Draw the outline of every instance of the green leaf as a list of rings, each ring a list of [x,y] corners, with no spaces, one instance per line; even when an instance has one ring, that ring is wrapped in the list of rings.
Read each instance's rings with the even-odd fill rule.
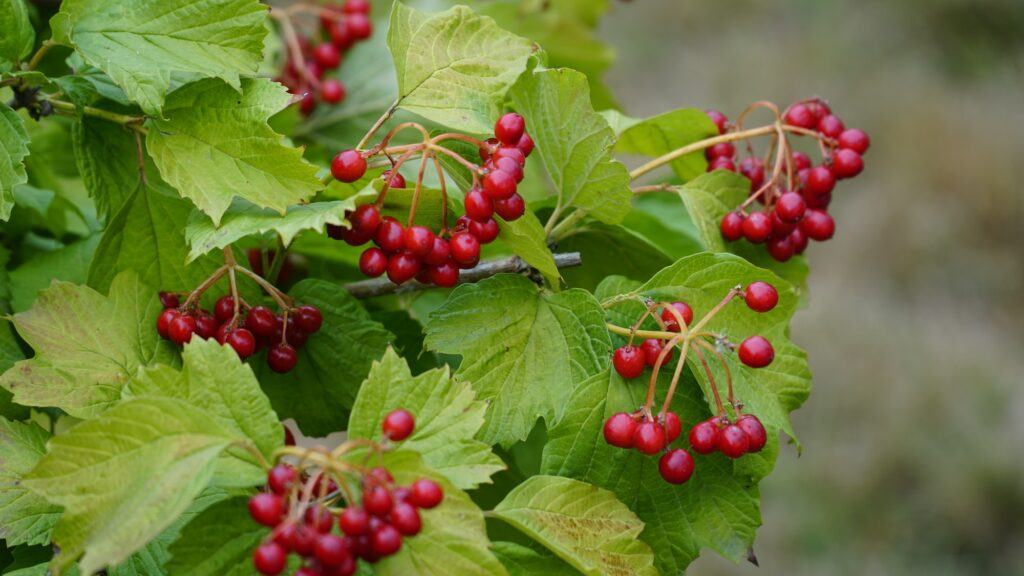
[[[444,500],[437,508],[421,511],[422,531],[414,537],[405,539],[400,552],[382,560],[374,566],[374,573],[380,576],[450,576],[456,574],[460,576],[503,576],[507,572],[490,551],[482,512],[464,492],[450,483],[441,475],[425,466],[417,454],[403,450],[384,454],[384,466],[392,473],[398,485],[408,485],[420,478],[430,478],[439,483],[444,491]]]
[[[3,34],[0,38],[0,61],[6,61],[10,63],[18,62],[30,54],[34,45],[35,33],[30,21],[27,8],[23,0],[0,0],[0,30],[3,30]]]
[[[651,549],[637,539],[644,526],[640,519],[616,498],[612,492],[572,479],[553,476],[533,476],[515,488],[494,509],[493,515],[511,524],[584,573],[591,575],[619,574],[624,575],[657,575]]]
[[[242,496],[224,500],[206,509],[183,527],[180,537],[169,547],[171,559],[166,565],[167,574],[187,574],[191,576],[249,576],[253,574],[252,553],[269,531],[253,521],[247,509],[248,497]]]
[[[185,346],[182,355],[183,365],[180,371],[165,365],[141,369],[137,377],[129,383],[128,392],[133,396],[175,398],[191,404],[196,412],[203,413],[225,430],[231,430],[235,436],[249,439],[266,461],[273,461],[272,453],[283,444],[283,430],[278,419],[249,366],[240,360],[234,350],[213,340],[203,340],[197,338]],[[216,485],[246,487],[265,483],[265,471],[259,460],[246,451],[239,450],[225,455],[217,473]]]
[[[559,250],[568,252],[580,251],[582,259],[582,266],[566,269],[564,275],[569,285],[593,290],[607,275],[618,274],[631,278],[645,279],[672,263],[672,259],[653,241],[623,226],[592,223],[585,226],[578,232],[560,241]]]
[[[7,221],[14,204],[14,197],[13,190],[16,185],[27,183],[27,175],[23,161],[29,152],[28,146],[29,136],[25,129],[23,121],[17,113],[4,103],[0,103],[0,146],[5,152],[0,159],[0,221]],[[0,2],[7,1],[21,2],[19,0],[0,0]]]
[[[534,576],[542,574],[546,576],[578,576],[579,572],[559,558],[550,553],[546,549],[538,550],[510,542],[493,542],[492,551],[502,563],[511,576]]]
[[[730,252],[740,255],[755,265],[772,270],[794,285],[804,298],[808,268],[806,260],[803,256],[795,256],[786,262],[780,263],[771,258],[763,246],[742,242],[727,243],[721,236],[720,223],[725,214],[736,209],[749,195],[749,180],[732,172],[717,170],[694,179],[683,186],[675,188],[685,205],[706,249],[713,252]]]
[[[560,286],[560,273],[555,263],[553,255],[547,243],[543,225],[532,211],[528,210],[518,219],[509,223],[500,217],[496,217],[500,230],[499,238],[508,245],[509,249],[543,274],[553,289],[557,290]]]
[[[194,260],[213,250],[226,247],[247,236],[274,232],[286,248],[301,231],[310,230],[323,233],[327,224],[348,226],[344,212],[354,209],[357,196],[351,196],[344,200],[289,206],[283,216],[275,211],[258,207],[246,202],[236,200],[224,215],[219,227],[203,214],[195,212],[189,220],[184,233],[191,248],[188,255],[189,261]]]
[[[50,539],[50,533],[60,514],[60,508],[49,503],[40,496],[20,485],[21,477],[33,469],[45,452],[45,445],[50,434],[34,423],[13,422],[0,418],[0,453],[3,457],[0,461],[0,537],[6,541],[7,546],[47,544]]]
[[[170,345],[160,341],[155,329],[156,319],[161,309],[159,300],[148,286],[141,284],[134,273],[126,272],[114,279],[107,297],[90,288],[57,281],[41,293],[32,309],[12,316],[19,335],[35,350],[35,357],[18,363],[0,377],[0,385],[14,393],[14,400],[22,405],[61,408],[74,417],[87,418],[96,416],[117,402],[124,384],[133,376],[138,368],[158,359],[171,357]]]
[[[87,189],[95,202],[99,216],[105,220],[117,213],[138,187],[140,178],[137,160],[137,145],[132,132],[117,124],[105,120],[84,116],[72,125],[72,140],[78,170]]]
[[[50,566],[57,571],[67,568],[81,555],[80,570],[88,575],[106,566],[120,563],[171,524],[203,489],[213,475],[217,455],[238,438],[183,401],[165,398],[135,398],[121,403],[95,419],[86,421],[50,441],[48,453],[22,483],[49,501],[64,507],[64,512],[54,531],[54,541],[62,550]]]
[[[226,84],[213,80],[192,83],[172,93],[164,109],[166,119],[152,119],[146,146],[165,180],[218,223],[236,195],[262,207],[271,208],[283,214],[288,206],[305,200],[323,187],[316,175],[317,169],[302,158],[302,150],[286,145],[284,138],[270,128],[266,120],[289,104],[290,98],[283,86],[266,79],[243,79],[240,94]]]
[[[557,421],[574,386],[607,366],[611,351],[600,305],[589,293],[575,288],[555,295],[542,291],[524,277],[515,275],[498,275],[478,283],[461,285],[452,292],[445,304],[431,314],[426,329],[425,346],[440,352],[463,356],[455,379],[470,382],[480,399],[488,401],[487,422],[480,435],[484,441],[508,446],[527,437],[537,418],[542,417],[550,425]]]
[[[404,408],[414,414],[416,425],[413,435],[399,445],[399,450],[411,450],[421,454],[425,463],[448,478],[452,483],[462,489],[472,489],[483,483],[490,483],[490,476],[506,467],[500,459],[491,452],[490,446],[473,438],[484,424],[485,403],[474,399],[474,392],[469,384],[452,380],[447,366],[425,372],[413,378],[406,361],[389,348],[380,361],[374,363],[366,380],[362,385],[351,413],[347,431],[350,437],[373,438],[381,436],[381,424],[386,414],[398,408]]]
[[[490,132],[502,109],[501,105],[508,90],[526,68],[527,60],[533,50],[531,43],[498,27],[491,18],[476,15],[466,6],[457,6],[438,14],[426,14],[396,1],[392,10],[387,42],[393,57],[397,75],[400,107],[438,123],[467,132],[481,134]]]
[[[12,309],[17,312],[26,310],[32,306],[42,290],[56,280],[72,283],[84,283],[92,259],[100,240],[99,235],[93,235],[54,250],[43,252],[24,262],[10,273],[11,305]]]
[[[219,77],[237,90],[240,85],[240,74],[255,74],[262,57],[263,38],[268,31],[263,24],[267,9],[255,0],[64,0],[60,11],[50,21],[54,41],[74,47],[86,62],[104,71],[149,115],[160,115],[173,76]]]
[[[624,119],[619,120],[630,126],[621,133],[616,147],[617,151],[657,157],[697,141],[718,135],[717,127],[704,112],[698,109],[689,108],[670,111],[644,120]],[[682,156],[669,164],[680,179],[687,181],[706,173],[707,165],[703,151],[699,151]]]
[[[539,70],[525,76],[514,87],[511,94],[516,110],[525,117],[527,129],[536,144],[536,148],[559,194],[560,203],[563,208],[573,206],[587,211],[592,217],[610,224],[618,223],[631,209],[632,192],[629,186],[630,178],[625,166],[610,157],[616,137],[605,119],[592,108],[586,76],[576,71],[562,68]]]
[[[343,429],[347,418],[347,410],[352,407],[360,384],[366,377],[374,360],[380,358],[393,338],[378,322],[374,321],[358,301],[347,293],[340,285],[319,279],[308,279],[297,283],[289,293],[298,303],[315,305],[321,310],[324,320],[322,329],[312,336],[299,352],[299,359],[294,371],[284,375],[271,372],[262,359],[249,361],[259,366],[258,378],[280,418],[294,418],[304,434],[319,437]]]

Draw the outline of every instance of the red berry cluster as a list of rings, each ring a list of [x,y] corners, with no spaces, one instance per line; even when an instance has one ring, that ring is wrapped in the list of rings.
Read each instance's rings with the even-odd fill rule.
[[[239,312],[236,316],[234,298],[230,295],[224,295],[216,301],[213,313],[194,306],[179,304],[179,294],[163,291],[159,295],[164,309],[157,319],[157,330],[160,336],[177,344],[182,345],[190,341],[194,335],[204,339],[214,338],[221,344],[229,344],[243,360],[264,348],[268,348],[267,361],[271,369],[279,373],[285,373],[295,368],[298,358],[296,349],[305,344],[309,336],[321,328],[323,320],[320,310],[313,305],[303,305],[290,309],[279,315],[263,305],[250,307],[239,301]]]
[[[694,470],[694,462],[692,456],[682,448],[667,449],[681,434],[681,421],[675,413],[667,412],[655,418],[640,411],[632,413],[620,412],[613,415],[605,422],[603,431],[606,443],[621,448],[632,448],[645,455],[652,455],[665,451],[659,461],[659,472],[666,481],[673,484],[681,484],[689,480]]]
[[[348,486],[340,486],[333,480],[325,481],[322,472],[307,476],[286,464],[278,464],[268,472],[267,489],[249,499],[249,512],[255,521],[273,529],[252,555],[256,570],[267,576],[275,576],[284,572],[289,554],[298,554],[305,562],[294,576],[348,576],[356,572],[358,558],[372,564],[401,550],[403,538],[418,535],[422,526],[420,511],[437,507],[444,498],[443,488],[434,481],[420,478],[408,486],[397,486],[389,471],[382,467],[358,470],[356,476],[361,492],[360,504],[356,504]],[[396,410],[386,416],[383,426],[385,435],[396,442],[413,433],[413,416],[404,410]],[[326,504],[343,496],[348,504],[339,511]]]
[[[763,449],[767,441],[767,433],[759,419],[754,414],[741,414],[733,424],[724,416],[716,416],[701,422],[692,427],[689,434],[689,442],[692,449],[697,453],[706,455],[718,451],[730,458],[736,459],[748,453],[756,453]]]
[[[795,128],[805,134],[817,135],[825,159],[815,167],[808,155],[798,151],[791,151],[784,167],[779,165],[775,173],[788,172],[790,164],[795,178],[784,183],[768,177],[768,168],[762,159],[752,154],[735,163],[736,147],[730,142],[723,142],[706,149],[709,171],[722,169],[740,173],[751,181],[751,192],[764,207],[763,211],[745,212],[748,202],[724,216],[720,223],[720,230],[725,240],[734,241],[744,238],[754,244],[764,244],[771,257],[780,262],[787,261],[794,255],[803,253],[810,240],[827,241],[835,233],[835,223],[828,211],[836,181],[856,177],[863,169],[862,155],[869,149],[870,139],[863,130],[847,129],[842,121],[823,100],[815,98],[795,103],[784,112],[782,119],[786,127]],[[706,113],[716,124],[721,134],[727,133],[729,127],[726,117],[718,111],[710,110]]]
[[[500,117],[495,126],[496,137],[489,140],[480,149],[483,177],[481,186],[474,186],[465,195],[466,214],[459,218],[453,230],[442,229],[438,233],[423,225],[404,226],[395,218],[381,215],[378,204],[363,205],[347,216],[350,227],[328,226],[327,235],[358,247],[371,241],[376,245],[366,249],[360,256],[359,269],[368,277],[378,277],[386,273],[389,279],[398,285],[414,278],[421,283],[450,288],[458,282],[460,269],[473,268],[478,264],[482,245],[495,241],[500,229],[492,215],[497,214],[507,221],[516,220],[524,214],[526,206],[523,199],[515,190],[522,179],[526,158],[533,149],[533,142],[525,131],[524,119],[517,114],[510,113]],[[340,152],[332,161],[332,174],[335,179],[351,183],[363,177],[367,168],[365,155],[352,149]],[[384,172],[388,189],[405,187],[405,179],[397,172]]]
[[[315,45],[308,37],[299,35],[296,39],[302,59],[290,52],[282,74],[277,80],[286,86],[292,94],[301,95],[300,110],[305,116],[313,112],[319,100],[332,105],[343,101],[346,95],[345,85],[336,78],[323,79],[324,72],[339,68],[344,54],[358,42],[368,39],[372,34],[372,23],[369,17],[371,6],[370,0],[345,0],[343,4],[333,4],[320,6],[320,39]]]

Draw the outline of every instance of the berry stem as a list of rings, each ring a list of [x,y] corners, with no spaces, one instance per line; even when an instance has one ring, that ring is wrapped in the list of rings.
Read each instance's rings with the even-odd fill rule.
[[[34,70],[39,64],[51,48],[57,44],[52,39],[44,41],[26,65],[25,70],[30,71]]]
[[[146,119],[145,117],[134,116],[119,114],[88,106],[81,107],[82,114],[93,117],[117,123],[144,135],[148,133],[147,129],[141,125]],[[68,115],[77,115],[78,110],[74,104],[52,98],[46,97],[56,112]]]
[[[415,221],[415,216],[419,201],[422,187],[423,179],[428,160],[433,156],[428,150],[421,155],[421,159],[408,215],[407,228],[413,226]]]
[[[298,71],[311,86],[315,87],[319,86],[320,81],[309,72],[298,38],[298,36],[287,10],[280,10],[276,11],[271,9],[268,14],[278,21],[281,28],[281,32],[293,60]]]
[[[257,274],[244,267],[235,265],[235,269],[239,272],[247,276],[257,283],[259,286],[273,298],[280,308],[286,312],[291,308],[290,302],[291,298],[284,294],[271,284]]]
[[[737,296],[742,294],[742,286],[736,286],[730,290],[726,296],[699,321],[692,328],[691,332],[698,332],[734,298]]]
[[[442,223],[441,234],[448,232],[448,197],[447,193],[445,173],[441,164],[436,155],[432,155],[432,160],[438,175],[441,198]],[[476,177],[474,173],[474,184]]]
[[[701,340],[698,340],[698,346],[694,347],[694,351],[709,381],[709,385],[712,391],[716,405],[718,417],[726,414],[720,395],[718,388],[709,365],[699,347],[699,343],[705,341]],[[669,398],[666,399],[668,402]]]
[[[664,340],[674,338],[679,335],[678,333],[666,331],[642,330],[636,330],[633,334],[642,339],[651,339],[651,338]],[[630,328],[623,327],[608,323],[606,326],[610,332],[627,337],[632,333]]]
[[[551,241],[555,242],[568,236],[572,231],[572,227],[586,216],[586,210],[576,209],[570,215],[560,222],[549,232],[548,236]]]
[[[359,142],[356,147],[356,150],[362,150],[366,144],[383,125],[386,121],[390,119],[397,109],[402,99],[398,98],[389,107],[375,122]]]
[[[667,191],[671,190],[672,186],[666,183],[661,184],[650,185],[640,186],[632,188],[632,192],[637,195],[641,194],[657,192]]]
[[[276,284],[287,255],[287,250],[280,236],[276,236],[277,246],[275,253],[269,269],[265,268],[263,269],[267,271],[266,277],[271,283]]]
[[[391,169],[391,174],[397,174],[404,163],[410,159],[419,149],[413,148],[404,153],[393,166]],[[390,178],[385,178],[384,182],[375,204],[379,209],[383,207],[387,193],[390,188]]]
[[[196,303],[203,293],[208,289],[227,273],[230,267],[226,264],[219,268],[191,292],[186,300],[179,308],[183,310],[188,310],[194,307]]]
[[[738,416],[741,412],[740,405],[735,401],[733,381],[728,363],[723,355],[710,343],[702,339],[696,339],[695,342],[700,346],[704,348],[716,356],[722,365],[725,375],[727,383],[727,397],[728,402],[736,411]]]
[[[659,418],[663,419],[670,406],[676,390],[688,355],[691,338],[684,338],[679,359],[675,370],[661,410],[659,414]]]

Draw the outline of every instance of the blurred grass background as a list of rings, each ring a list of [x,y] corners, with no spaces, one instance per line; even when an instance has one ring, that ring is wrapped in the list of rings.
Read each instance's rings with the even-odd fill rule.
[[[1024,3],[1019,0],[858,0],[716,1],[639,0],[615,4],[602,23],[601,35],[619,54],[606,80],[627,113],[640,117],[683,106],[716,107],[733,117],[754,99],[769,99],[782,105],[815,94],[826,97],[848,125],[866,128],[873,140],[862,177],[839,185],[832,210],[837,220],[836,239],[809,249],[811,300],[792,326],[795,341],[808,350],[815,379],[811,398],[794,416],[804,453],[786,449],[775,473],[762,483],[764,525],[754,546],[761,569],[705,555],[690,568],[691,574],[1024,574],[1024,194],[1020,183],[1024,146]]]

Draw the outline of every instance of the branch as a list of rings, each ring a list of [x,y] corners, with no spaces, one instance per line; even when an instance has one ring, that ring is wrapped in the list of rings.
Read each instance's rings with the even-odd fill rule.
[[[483,262],[471,269],[460,271],[459,283],[472,283],[502,273],[523,273],[530,272],[534,269],[517,255]],[[367,298],[396,293],[405,293],[429,289],[434,286],[413,281],[400,286],[393,283],[385,277],[381,277],[348,284],[344,286],[352,296],[359,298]],[[579,252],[553,254],[557,268],[565,268],[578,266],[583,263]]]

